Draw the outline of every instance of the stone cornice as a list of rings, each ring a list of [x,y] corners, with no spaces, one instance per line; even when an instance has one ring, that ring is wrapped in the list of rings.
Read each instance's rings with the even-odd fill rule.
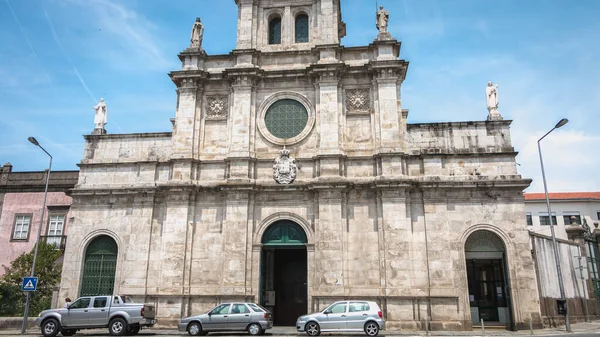
[[[172,138],[172,132],[155,132],[153,133],[140,133],[118,134],[111,134],[93,135],[91,134],[82,136],[87,140],[110,139],[115,139],[138,138]]]
[[[235,68],[226,68],[223,73],[225,77],[231,81],[233,86],[238,86],[245,87],[252,86],[256,85],[257,81],[264,75],[264,71],[257,67],[245,67]]]
[[[510,126],[513,120],[495,120],[489,121],[468,121],[446,122],[419,123],[407,123],[407,129],[425,128],[438,127],[459,127],[478,126],[499,125],[506,126]]]
[[[172,71],[168,74],[171,79],[176,85],[179,89],[183,85],[185,85],[184,80],[190,80],[196,85],[203,81],[208,79],[210,75],[207,71],[201,70],[179,70],[175,71]]]
[[[368,70],[374,74],[374,78],[378,80],[397,80],[404,81],[407,73],[409,62],[402,60],[386,60],[382,61],[370,61],[368,65]]]
[[[344,63],[340,62],[337,63],[312,64],[307,68],[308,74],[314,77],[317,83],[338,83],[340,78],[346,71],[348,66]]]
[[[146,184],[138,186],[132,185],[124,187],[116,187],[103,185],[96,188],[88,188],[77,186],[70,191],[74,195],[98,195],[121,194],[156,193],[164,191],[179,191],[190,192],[204,190],[217,190],[225,192],[279,192],[333,190],[343,190],[355,188],[378,189],[405,189],[420,188],[425,190],[430,189],[462,189],[466,188],[473,189],[512,189],[521,191],[528,187],[532,181],[531,179],[523,179],[517,175],[513,176],[506,176],[502,179],[495,179],[498,177],[479,176],[475,177],[465,176],[442,180],[437,176],[415,177],[387,177],[383,176],[360,179],[361,181],[350,180],[342,176],[323,177],[307,180],[297,180],[291,185],[280,185],[269,179],[257,180],[247,179],[243,181],[235,182],[226,180],[194,182],[189,181],[180,183],[168,182],[155,185]]]

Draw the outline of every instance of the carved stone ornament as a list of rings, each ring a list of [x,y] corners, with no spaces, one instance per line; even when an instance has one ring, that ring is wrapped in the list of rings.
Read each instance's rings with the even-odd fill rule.
[[[346,89],[346,109],[348,113],[364,113],[370,111],[370,89]]]
[[[227,118],[228,106],[228,97],[225,95],[213,95],[206,97],[207,103],[206,118],[212,120],[218,120]]]
[[[279,157],[275,159],[273,167],[274,173],[274,178],[277,183],[282,184],[289,184],[293,182],[296,177],[297,167],[295,163],[295,159],[290,157],[289,156],[290,151],[284,148],[280,152]]]

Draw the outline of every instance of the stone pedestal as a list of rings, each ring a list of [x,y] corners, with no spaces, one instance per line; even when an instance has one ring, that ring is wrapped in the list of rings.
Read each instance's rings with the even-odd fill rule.
[[[488,109],[489,113],[487,119],[489,121],[494,121],[503,120],[503,118],[500,114],[497,109]]]
[[[103,128],[96,128],[92,131],[92,135],[102,135],[106,134],[106,130]]]

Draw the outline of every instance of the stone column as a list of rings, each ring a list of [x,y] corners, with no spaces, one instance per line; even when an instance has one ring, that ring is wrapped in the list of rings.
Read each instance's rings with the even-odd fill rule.
[[[569,240],[574,241],[580,248],[581,255],[580,262],[586,269],[588,266],[588,257],[591,253],[588,253],[585,239],[586,231],[580,224],[576,223],[576,217],[572,216],[570,219],[571,223],[566,229],[567,235]],[[590,299],[594,299],[593,292],[594,294],[594,288],[590,280],[586,281],[582,280],[586,291],[585,295]],[[576,277],[579,278],[580,276],[579,265],[575,265],[574,267],[576,270]],[[583,299],[583,301],[588,301],[588,307],[592,307],[591,303],[587,299]],[[594,304],[597,301],[593,300]],[[583,302],[582,305],[586,305]]]

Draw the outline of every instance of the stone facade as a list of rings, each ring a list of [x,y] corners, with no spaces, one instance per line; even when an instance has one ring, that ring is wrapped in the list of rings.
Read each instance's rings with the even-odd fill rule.
[[[206,55],[203,51],[188,49],[179,55],[183,69],[169,73],[179,93],[173,132],[112,135],[87,135],[79,182],[73,190],[73,219],[63,267],[60,298],[79,295],[87,244],[100,235],[111,236],[119,246],[113,292],[156,303],[159,323],[172,326],[182,316],[198,313],[228,299],[261,302],[263,233],[278,220],[291,220],[305,232],[307,312],[315,310],[340,298],[367,298],[380,302],[390,329],[422,329],[427,316],[433,329],[470,329],[472,325],[465,261],[465,241],[477,230],[491,231],[504,242],[510,287],[512,326],[528,328],[530,318],[537,327],[541,322],[528,231],[522,226],[524,210],[522,190],[531,183],[517,173],[508,120],[420,124],[409,124],[399,93],[409,64],[400,58],[400,41],[376,40],[368,46],[345,48],[339,43],[345,32],[338,0],[237,0],[239,11],[237,46],[229,55]],[[272,106],[283,100],[292,100],[300,110],[305,109],[305,122],[292,137],[279,137],[265,120]],[[298,165],[294,182],[280,185],[273,179],[273,163],[285,146]],[[301,13],[309,16],[309,43],[294,43],[294,18]],[[268,44],[269,21],[276,17],[281,19],[281,44]]]

